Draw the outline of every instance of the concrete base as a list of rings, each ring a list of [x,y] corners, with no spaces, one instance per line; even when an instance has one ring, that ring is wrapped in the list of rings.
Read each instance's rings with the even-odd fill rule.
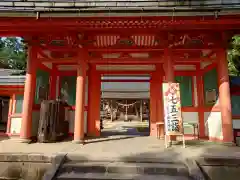
[[[159,138],[160,140],[164,140],[164,136],[160,136]]]
[[[19,141],[21,143],[28,143],[28,144],[32,142],[32,139],[19,138],[18,142]]]
[[[232,142],[222,142],[210,141],[209,139],[209,142],[221,145],[228,146],[237,146],[236,143]]]
[[[79,144],[84,145],[85,143],[85,141],[83,140],[73,140],[72,142],[75,144]]]
[[[223,145],[230,146],[237,146],[237,144],[233,142],[223,142]]]

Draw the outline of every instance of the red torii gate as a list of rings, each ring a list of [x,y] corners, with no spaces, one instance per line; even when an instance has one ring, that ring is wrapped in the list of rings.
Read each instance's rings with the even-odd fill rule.
[[[203,18],[198,16],[194,17],[174,17],[174,21],[171,17],[107,17],[65,18],[8,18],[0,18],[0,34],[3,36],[20,36],[24,38],[28,44],[28,61],[25,87],[24,92],[24,100],[22,116],[22,124],[20,136],[23,140],[29,140],[31,136],[32,111],[34,104],[34,99],[36,79],[36,68],[40,67],[50,72],[51,76],[50,99],[56,98],[56,78],[58,74],[66,75],[69,74],[77,75],[74,137],[74,141],[79,142],[83,142],[84,138],[84,89],[86,76],[87,72],[89,76],[89,88],[92,92],[89,94],[88,117],[88,134],[96,136],[100,136],[100,124],[99,117],[101,74],[109,73],[124,74],[151,74],[150,96],[151,106],[151,120],[150,131],[151,135],[156,135],[156,121],[163,121],[163,114],[161,90],[161,82],[174,82],[174,77],[177,73],[182,74],[194,75],[192,72],[184,71],[173,72],[174,65],[192,65],[196,66],[196,71],[198,91],[198,99],[199,105],[195,110],[199,113],[200,131],[200,135],[204,136],[204,110],[202,74],[205,71],[200,68],[200,63],[204,61],[213,63],[207,68],[218,67],[219,85],[219,92],[220,106],[216,107],[221,113],[223,136],[222,141],[227,142],[233,142],[230,94],[226,50],[229,39],[240,29],[240,21],[239,16],[224,16],[216,17],[208,16]],[[122,71],[112,72],[101,70],[97,70],[97,65],[107,65],[155,65],[155,70]],[[57,68],[60,65],[75,65],[76,71],[59,72]],[[46,67],[43,63],[52,63],[52,68]]]

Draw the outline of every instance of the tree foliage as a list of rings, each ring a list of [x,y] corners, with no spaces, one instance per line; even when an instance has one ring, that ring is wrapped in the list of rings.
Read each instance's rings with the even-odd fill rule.
[[[234,76],[239,76],[240,74],[240,36],[235,36],[232,38],[232,42],[230,48],[228,52],[228,63],[229,75]]]
[[[0,62],[5,65],[8,67],[6,68],[14,69],[25,70],[26,66],[26,61],[27,55],[25,47],[26,47],[22,40],[20,38],[10,37],[8,38],[1,38],[0,41]]]

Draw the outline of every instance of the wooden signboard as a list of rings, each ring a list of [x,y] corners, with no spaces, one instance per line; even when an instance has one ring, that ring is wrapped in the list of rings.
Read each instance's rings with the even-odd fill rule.
[[[180,87],[179,83],[163,83],[163,93],[164,113],[165,133],[165,146],[168,147],[168,140],[171,135],[180,136],[184,137],[183,138],[183,146],[185,147],[184,133],[183,128],[182,114],[181,109],[180,89]]]

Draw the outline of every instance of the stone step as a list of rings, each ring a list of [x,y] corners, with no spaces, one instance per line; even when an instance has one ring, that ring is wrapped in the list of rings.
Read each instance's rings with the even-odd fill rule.
[[[176,176],[158,175],[151,175],[133,174],[129,174],[111,173],[61,173],[57,178],[57,180],[190,180],[190,178],[182,176]]]
[[[69,173],[67,174],[76,173],[113,173],[126,174],[130,174],[155,175],[160,175],[183,176],[188,177],[189,173],[188,169],[184,164],[180,163],[137,163],[115,162],[76,162],[72,161],[70,162],[64,163],[61,167],[59,171],[59,174],[64,173]]]

